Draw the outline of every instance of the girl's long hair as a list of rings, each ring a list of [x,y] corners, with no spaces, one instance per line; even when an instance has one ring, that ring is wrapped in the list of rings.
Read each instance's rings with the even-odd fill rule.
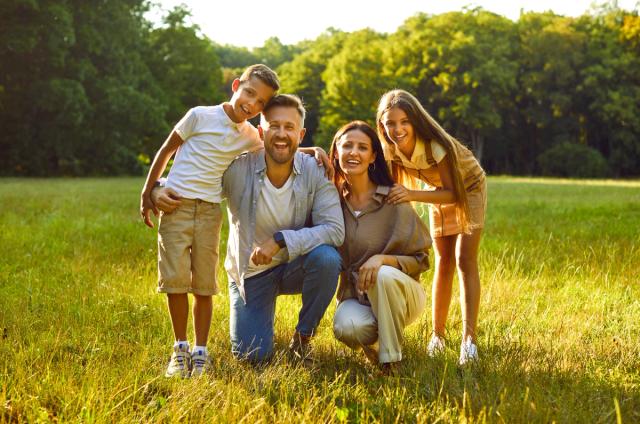
[[[384,140],[383,147],[385,157],[389,162],[393,159],[395,151],[395,145],[386,132],[382,120],[384,114],[392,108],[397,107],[404,111],[413,127],[416,135],[427,144],[424,148],[430,148],[429,143],[433,139],[445,149],[446,153],[445,159],[453,173],[454,190],[456,197],[456,213],[465,233],[469,233],[469,206],[460,167],[459,152],[467,149],[461,143],[443,129],[429,114],[415,97],[405,90],[395,89],[384,94],[381,98],[378,106],[376,119],[377,131],[380,138]],[[394,180],[411,188],[418,188],[418,182],[407,173],[404,167],[393,162],[391,162],[391,173]]]
[[[375,161],[373,163],[373,167],[369,166],[368,175],[371,181],[378,185],[389,186],[393,186],[394,182],[386,163],[382,144],[376,132],[370,125],[363,121],[356,120],[348,123],[341,127],[336,133],[334,137],[330,148],[329,155],[335,170],[334,177],[334,184],[342,198],[342,187],[346,182],[346,176],[340,166],[337,153],[337,144],[342,136],[351,131],[358,130],[362,132],[370,138],[373,151],[376,155]]]

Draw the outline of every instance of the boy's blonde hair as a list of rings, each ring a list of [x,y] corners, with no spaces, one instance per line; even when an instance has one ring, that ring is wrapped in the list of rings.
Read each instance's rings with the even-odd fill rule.
[[[241,84],[249,80],[253,77],[258,79],[270,87],[275,91],[277,91],[280,89],[280,85],[278,77],[275,71],[274,71],[267,66],[263,64],[254,64],[245,69],[239,79]]]
[[[415,134],[426,143],[425,148],[430,148],[429,142],[434,139],[445,149],[446,153],[445,159],[453,173],[454,188],[456,196],[456,213],[465,233],[469,233],[469,208],[467,196],[460,168],[459,152],[467,149],[461,143],[443,129],[429,114],[420,103],[417,98],[405,90],[395,89],[386,93],[381,97],[378,107],[376,121],[377,129],[380,139],[385,141],[383,148],[386,160],[390,161],[394,158],[395,145],[386,133],[382,120],[384,114],[392,108],[397,107],[404,111],[414,129]],[[391,174],[395,181],[414,189],[418,188],[418,183],[403,167],[392,161],[391,166]]]

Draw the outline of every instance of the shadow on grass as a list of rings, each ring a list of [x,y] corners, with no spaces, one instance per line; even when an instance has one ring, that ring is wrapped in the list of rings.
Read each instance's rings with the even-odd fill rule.
[[[284,404],[289,408],[295,408],[310,401],[311,397],[321,398],[324,403],[333,403],[337,420],[349,420],[414,421],[442,419],[456,421],[465,417],[481,421],[534,422],[610,422],[620,418],[624,422],[637,422],[640,418],[640,393],[637,385],[619,384],[609,375],[600,375],[596,372],[577,372],[570,369],[561,354],[512,344],[500,344],[481,346],[482,357],[478,363],[464,367],[457,366],[457,350],[449,348],[440,356],[433,358],[427,357],[424,346],[416,343],[405,346],[405,358],[394,376],[382,376],[378,369],[367,362],[362,352],[352,350],[337,343],[318,347],[315,351],[316,366],[307,368],[286,355],[286,340],[277,337],[276,355],[268,362],[256,366],[240,361],[228,369],[228,378],[235,372],[249,373],[260,382],[255,388],[255,395],[264,397],[275,410]]]

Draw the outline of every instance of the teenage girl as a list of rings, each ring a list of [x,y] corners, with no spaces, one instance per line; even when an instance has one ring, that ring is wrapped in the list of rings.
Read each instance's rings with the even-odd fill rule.
[[[483,170],[471,152],[439,125],[425,110],[414,96],[403,90],[392,90],[381,97],[377,113],[377,130],[383,142],[385,158],[389,163],[395,183],[388,197],[389,203],[411,202],[423,202],[429,204],[431,235],[434,241],[435,259],[435,270],[432,291],[432,306],[433,334],[427,349],[431,356],[443,351],[445,346],[445,326],[452,294],[452,282],[456,267],[461,285],[461,299],[463,326],[463,332],[459,363],[463,364],[477,359],[476,332],[480,295],[480,282],[477,257],[485,218],[487,199],[486,177]],[[426,190],[420,188],[420,182],[424,183]]]

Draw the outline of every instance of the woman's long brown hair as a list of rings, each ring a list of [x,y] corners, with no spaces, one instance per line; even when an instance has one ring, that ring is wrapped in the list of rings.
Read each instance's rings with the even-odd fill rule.
[[[368,136],[371,141],[372,149],[376,156],[373,166],[368,169],[368,174],[371,181],[378,185],[388,186],[392,186],[394,182],[386,163],[382,144],[376,132],[370,125],[363,121],[355,120],[344,125],[335,133],[329,152],[329,157],[333,164],[335,170],[334,177],[334,183],[341,197],[342,195],[342,186],[346,182],[346,178],[340,166],[337,154],[337,145],[341,137],[351,131],[358,130]]]

